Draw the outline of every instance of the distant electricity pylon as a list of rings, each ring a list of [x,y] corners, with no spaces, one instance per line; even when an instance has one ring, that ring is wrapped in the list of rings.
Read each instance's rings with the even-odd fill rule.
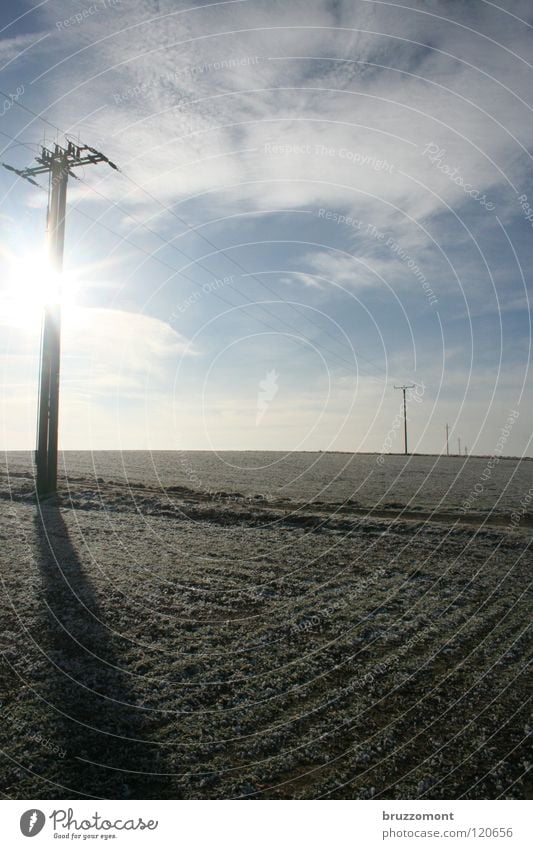
[[[404,454],[407,455],[408,453],[407,427],[406,401],[406,390],[415,388],[415,385],[404,385],[402,386],[394,386],[395,390],[396,389],[402,390],[403,394],[403,406],[404,428]]]
[[[36,462],[37,472],[37,494],[39,498],[54,494],[57,488],[59,394],[61,325],[61,307],[59,297],[47,299],[45,303],[41,347]],[[47,228],[50,262],[53,272],[59,276],[63,267],[67,184],[73,168],[105,162],[118,171],[118,167],[104,155],[88,145],[77,145],[69,141],[66,148],[55,143],[53,151],[42,146],[40,156],[36,157],[37,166],[20,170],[3,163],[4,167],[33,184],[38,185],[33,178],[40,174],[48,173],[50,178],[47,217]]]

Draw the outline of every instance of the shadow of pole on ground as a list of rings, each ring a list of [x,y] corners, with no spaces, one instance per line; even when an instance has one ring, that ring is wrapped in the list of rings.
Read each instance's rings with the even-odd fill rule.
[[[95,593],[57,505],[50,503],[39,506],[35,518],[35,529],[39,567],[43,583],[41,603],[44,616],[43,631],[36,636],[39,646],[46,655],[47,682],[43,696],[49,707],[54,738],[67,753],[63,759],[56,759],[53,780],[62,784],[64,791],[58,787],[58,797],[92,796],[102,798],[161,798],[170,779],[164,777],[164,757],[159,747],[150,740],[151,713],[143,709],[135,693],[135,679],[123,666],[127,642],[106,625]],[[44,795],[51,792],[49,784]]]

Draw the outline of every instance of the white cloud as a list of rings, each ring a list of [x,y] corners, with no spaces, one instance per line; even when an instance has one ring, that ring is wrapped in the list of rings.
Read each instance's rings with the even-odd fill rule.
[[[0,38],[0,70],[4,70],[7,66],[20,59],[30,50],[50,36],[50,32],[43,32],[39,33],[33,32],[26,34],[21,34],[16,36]]]
[[[494,5],[432,0],[407,9],[406,4],[313,0],[226,3],[185,11],[169,0],[129,2],[127,16],[114,9],[91,16],[80,25],[58,31],[56,23],[72,14],[71,3],[55,0],[39,9],[39,26],[54,34],[31,52],[37,79],[31,91],[46,92],[46,115],[104,151],[171,211],[164,212],[158,203],[115,172],[89,168],[83,178],[123,206],[118,227],[140,239],[127,214],[147,220],[164,238],[174,239],[181,230],[171,212],[199,222],[247,212],[260,213],[282,208],[309,210],[312,228],[320,208],[353,216],[395,239],[443,299],[448,295],[451,305],[439,306],[443,323],[464,313],[463,286],[474,311],[492,314],[491,274],[506,295],[504,309],[524,305],[511,255],[506,260],[481,258],[472,240],[497,230],[495,219],[466,191],[463,183],[495,204],[495,212],[506,225],[518,215],[514,193],[526,184],[533,131],[528,107],[530,83],[522,57],[528,56],[527,27]],[[133,402],[152,397],[159,435],[171,432],[172,407],[164,390],[172,376],[172,363],[186,354],[186,342],[156,318],[103,311],[75,335],[65,330],[65,383],[108,398],[114,393]],[[293,242],[293,253],[282,268],[297,272],[275,284],[295,278],[306,284],[310,302],[338,291],[316,276],[355,290],[361,299],[386,293],[380,275],[400,297],[409,292],[422,314],[428,307],[420,282],[402,259],[354,229],[324,225],[322,244],[329,238],[333,247],[310,249],[287,216],[286,241]],[[96,214],[107,207],[87,186],[73,184],[69,200]],[[454,389],[456,405],[468,378],[466,362],[454,371],[447,362],[447,386]],[[228,412],[219,424],[223,444],[239,431],[239,417]],[[419,332],[416,340],[420,361],[435,358],[431,334]],[[152,285],[145,257],[141,272],[131,275],[139,291]],[[281,439],[288,420],[299,421],[306,414],[289,406],[275,439]],[[512,362],[504,373],[509,389],[498,396],[505,407],[514,391]],[[380,321],[387,347],[396,348],[397,328]],[[443,151],[439,164],[423,153],[429,142]],[[483,401],[471,398],[471,422],[474,429]],[[518,17],[530,16],[530,4],[518,2],[511,7]],[[410,368],[410,354],[396,357],[395,372]],[[196,446],[195,414],[191,407],[188,433]],[[469,339],[459,346],[452,332],[449,350],[467,351]],[[488,392],[489,384],[480,370],[479,392]],[[239,219],[225,225],[232,236],[240,225]],[[279,268],[274,242],[271,263]],[[155,245],[151,234],[141,244]]]
[[[124,388],[141,389],[148,380],[156,383],[165,377],[169,365],[192,352],[187,341],[166,323],[150,316],[118,310],[87,308],[73,310],[66,314],[63,327],[63,376],[84,391],[91,389],[95,391],[109,391],[120,386],[123,393]]]
[[[113,404],[132,404],[140,410],[153,397],[162,397],[171,392],[174,373],[181,359],[194,353],[188,342],[167,324],[150,316],[111,309],[72,308],[64,310],[62,334],[62,363],[61,382],[62,427],[65,433],[76,434],[85,418],[108,421]],[[33,432],[37,399],[37,369],[38,333],[32,328],[6,326],[0,364],[6,444],[27,447],[29,435]],[[80,403],[85,409],[82,419],[78,418]],[[105,441],[105,431],[94,436]]]
[[[386,223],[394,214],[394,205],[414,217],[429,217],[448,203],[460,206],[468,201],[462,189],[430,165],[421,150],[431,140],[446,150],[447,161],[483,192],[523,179],[525,162],[509,160],[508,149],[518,150],[514,137],[526,148],[533,142],[533,127],[517,96],[506,93],[520,88],[520,66],[504,49],[491,46],[490,77],[485,69],[490,41],[461,27],[439,23],[429,16],[378,5],[361,4],[355,16],[352,3],[301,2],[272,4],[237,3],[184,13],[167,3],[159,3],[160,15],[150,14],[148,23],[139,25],[153,8],[142,3],[132,4],[126,26],[115,28],[114,14],[95,16],[81,27],[61,35],[68,58],[47,79],[55,91],[57,117],[61,126],[79,121],[87,132],[105,142],[107,151],[133,177],[165,202],[208,191],[215,204],[237,203],[258,210],[279,206],[332,205],[359,209],[370,221]],[[354,163],[340,153],[345,150],[392,163],[392,174]],[[313,152],[279,157],[264,152],[269,140],[279,144],[313,148]],[[514,48],[520,52],[522,35],[509,17],[504,24],[512,32]],[[432,3],[428,10],[450,17],[449,3]],[[335,151],[331,156],[314,153],[316,144]],[[83,122],[83,116],[105,104],[109,107]],[[249,64],[227,67],[242,57],[255,58]],[[147,205],[147,198],[134,192],[130,200]],[[476,21],[479,31],[491,17],[487,14]],[[58,16],[60,3],[48,15]],[[492,36],[507,34],[505,26]]]

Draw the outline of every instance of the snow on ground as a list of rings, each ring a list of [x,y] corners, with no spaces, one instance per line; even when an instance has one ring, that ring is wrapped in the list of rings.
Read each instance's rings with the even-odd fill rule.
[[[7,798],[373,798],[525,798],[528,708],[526,678],[531,512],[524,508],[514,521],[509,512],[460,514],[452,508],[436,513],[388,507],[370,514],[355,503],[322,504],[201,492],[183,485],[163,488],[137,480],[135,486],[79,474],[62,481],[60,497],[39,507],[32,500],[29,474],[18,466],[14,477],[3,479],[0,503],[3,595],[1,687],[2,791]]]

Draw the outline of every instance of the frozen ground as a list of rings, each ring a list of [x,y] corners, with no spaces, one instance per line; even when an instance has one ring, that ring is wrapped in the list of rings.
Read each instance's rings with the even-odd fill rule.
[[[156,451],[98,452],[64,452],[61,456],[61,471],[76,482],[77,478],[102,478],[107,482],[136,485],[140,483],[162,489],[181,486],[209,493],[225,491],[247,495],[262,494],[268,498],[294,500],[299,503],[318,500],[328,504],[349,501],[365,506],[389,507],[397,504],[436,509],[457,507],[470,497],[472,509],[511,509],[533,484],[533,459],[503,458],[496,462],[492,458],[389,455],[291,452],[287,454],[274,452],[214,452]],[[26,473],[32,464],[30,452],[11,452],[4,461],[13,474]]]
[[[2,791],[7,798],[137,797],[185,798],[523,798],[528,794],[526,753],[529,712],[527,681],[529,581],[531,562],[531,462],[501,461],[467,512],[459,510],[488,461],[467,460],[467,479],[454,479],[463,460],[440,458],[438,474],[430,468],[437,458],[416,458],[410,469],[420,480],[410,480],[402,458],[387,458],[389,479],[401,478],[373,511],[368,486],[353,494],[354,483],[375,457],[349,463],[349,493],[330,481],[350,455],[298,455],[293,462],[301,471],[318,456],[318,463],[296,483],[279,490],[295,473],[268,472],[271,482],[248,470],[216,475],[207,455],[196,461],[196,482],[175,455],[166,471],[162,453],[151,471],[149,455],[65,455],[68,480],[62,478],[60,498],[38,509],[32,499],[28,455],[10,455],[0,492],[3,595],[1,689]],[[319,463],[329,492],[317,494]],[[386,489],[387,464],[374,485]],[[446,474],[456,481],[448,494],[442,480]],[[486,487],[496,481],[505,499]],[[245,465],[253,455],[231,455]]]

